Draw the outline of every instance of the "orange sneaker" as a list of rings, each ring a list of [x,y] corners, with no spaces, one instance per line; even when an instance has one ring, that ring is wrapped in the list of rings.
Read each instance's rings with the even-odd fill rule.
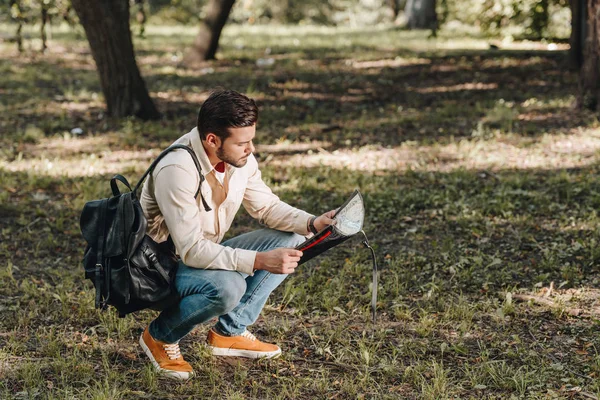
[[[231,356],[251,358],[271,358],[279,356],[282,350],[276,345],[262,342],[247,330],[240,335],[234,336],[222,336],[211,329],[208,334],[207,341],[213,355],[222,356]]]
[[[193,370],[190,364],[185,361],[181,355],[178,343],[169,344],[153,339],[147,327],[140,337],[139,342],[146,355],[149,357],[157,371],[171,378],[181,380],[186,380],[193,376]]]

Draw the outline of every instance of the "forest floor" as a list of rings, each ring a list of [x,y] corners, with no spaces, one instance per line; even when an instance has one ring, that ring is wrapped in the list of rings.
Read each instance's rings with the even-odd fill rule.
[[[184,51],[196,34],[195,28],[149,26],[146,38],[135,40],[139,64],[148,87],[165,118],[152,122],[107,119],[94,63],[82,34],[57,29],[45,54],[38,53],[39,41],[27,40],[25,54],[19,54],[14,43],[0,42],[0,399],[169,399],[192,398],[255,399],[372,399],[510,399],[592,399],[600,396],[600,216],[600,126],[596,115],[573,108],[579,75],[568,65],[565,44],[457,38],[442,31],[437,39],[389,27],[356,29],[308,27],[227,27],[218,60],[192,66],[182,64]],[[114,312],[95,311],[93,285],[83,279],[82,258],[84,243],[77,224],[84,202],[109,195],[109,177],[118,172],[134,182],[163,147],[193,128],[200,103],[218,86],[239,90],[256,99],[260,108],[256,151],[265,181],[288,203],[318,215],[340,204],[357,187],[363,192],[366,208],[365,230],[379,257],[378,323],[370,322],[371,268],[369,253],[354,239],[301,267],[275,291],[252,332],[284,348],[281,358],[265,361],[212,358],[203,343],[210,325],[200,326],[181,342],[182,351],[199,376],[179,384],[156,375],[136,340],[155,314],[147,310],[120,320]],[[228,237],[259,227],[241,210]]]

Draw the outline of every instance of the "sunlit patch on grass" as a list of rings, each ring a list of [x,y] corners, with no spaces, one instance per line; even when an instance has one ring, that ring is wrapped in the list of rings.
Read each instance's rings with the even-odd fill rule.
[[[42,157],[45,155],[54,158],[70,158],[79,156],[83,154],[90,154],[104,151],[108,151],[117,144],[117,138],[113,135],[106,134],[106,135],[89,136],[81,138],[67,137],[61,137],[45,138],[34,144],[25,145],[22,150],[26,157]]]
[[[507,169],[526,169],[565,168],[583,167],[597,162],[600,150],[600,132],[596,130],[583,130],[572,135],[558,134],[546,134],[537,139],[524,138],[517,135],[499,134],[492,140],[465,139],[447,144],[419,145],[409,142],[393,148],[386,148],[375,145],[371,145],[350,149],[339,149],[331,152],[322,150],[317,153],[273,158],[270,162],[278,166],[301,165],[307,167],[323,165],[333,168],[347,168],[351,170],[372,172],[388,170],[399,171],[414,170],[437,171],[449,171],[461,169],[488,169],[497,171]]]
[[[269,166],[302,166],[308,168],[323,166],[360,171],[401,171],[414,170],[447,172],[460,169],[475,170],[534,169],[583,167],[597,162],[600,150],[600,132],[596,130],[582,130],[570,135],[560,134],[546,134],[534,139],[511,134],[498,134],[492,139],[464,139],[446,144],[418,145],[411,141],[396,147],[388,148],[376,145],[369,145],[355,148],[331,150],[331,142],[292,143],[287,140],[279,144],[259,145],[257,149]],[[125,170],[143,170],[160,149],[136,150],[114,150],[119,138],[108,135],[104,136],[77,138],[55,138],[43,139],[39,143],[26,145],[24,155],[12,161],[0,160],[0,168],[13,172],[28,171],[51,176],[87,176],[110,173]]]
[[[512,296],[522,302],[530,303],[532,306],[544,308],[551,311],[567,315],[594,318],[600,318],[600,290],[588,287],[582,288],[562,289],[555,289],[553,284],[549,287],[544,287],[534,293],[519,293]],[[565,280],[561,285],[560,282],[557,286],[569,284]]]
[[[188,103],[191,105],[198,105],[195,107],[199,108],[199,105],[203,103],[207,99],[211,92],[200,91],[196,92],[192,91],[170,90],[172,91],[163,91],[151,93],[153,97],[172,102],[181,101]],[[190,120],[194,120],[191,117]]]
[[[42,139],[36,144],[28,144],[14,160],[10,161],[4,159],[0,160],[0,169],[12,172],[25,172],[54,177],[80,177],[116,173],[127,171],[143,171],[151,161],[158,154],[159,150],[117,150],[113,148],[117,143],[119,139],[112,135],[78,138],[63,138],[59,137]]]
[[[275,82],[270,84],[272,87],[280,89],[297,90],[306,90],[311,88],[315,88],[318,85],[300,81],[296,79],[292,79],[282,83]]]
[[[532,97],[522,102],[521,106],[530,110],[549,109],[559,108],[563,108],[567,109],[572,107],[575,101],[575,96],[571,94],[563,97],[547,98],[540,98]]]
[[[358,103],[366,100],[365,96],[355,95],[344,95],[340,96],[334,93],[308,92],[304,92],[284,91],[283,96],[279,97],[279,100],[299,99],[308,100],[322,101],[329,100],[337,100],[345,102],[349,102]]]
[[[11,172],[30,172],[42,175],[58,177],[58,176],[71,177],[93,176],[98,175],[118,173],[125,171],[140,171],[147,166],[148,162],[141,164],[140,162],[131,160],[117,160],[110,165],[93,155],[86,159],[76,159],[66,160],[55,158],[50,158],[30,159],[26,161],[14,162],[6,166],[4,162],[0,162],[0,168],[4,169]],[[145,160],[150,161],[150,157]]]
[[[393,59],[386,59],[370,61],[363,61],[347,60],[345,61],[346,65],[349,65],[356,69],[386,68],[393,68],[402,66],[413,65],[426,65],[431,64],[431,59],[426,59],[420,58],[408,59],[400,57],[397,57]]]
[[[331,146],[331,142],[324,142],[314,141],[310,143],[290,143],[285,141],[279,144],[265,145],[257,145],[256,148],[257,152],[261,153],[263,152],[269,155],[276,155],[282,153],[288,154],[291,153],[305,153],[308,151],[323,151],[327,148]]]
[[[536,66],[547,62],[548,61],[540,57],[531,57],[527,59],[518,58],[509,56],[503,56],[505,57],[493,58],[489,58],[482,61],[480,68],[483,69],[519,67],[521,68],[526,67]]]
[[[564,51],[569,49],[569,45],[565,43],[549,43],[525,40],[519,41],[503,41],[500,45],[503,49],[514,50],[531,50],[554,51]]]
[[[448,86],[438,86],[423,88],[418,88],[412,89],[418,93],[441,93],[457,91],[474,91],[493,90],[498,88],[498,84],[494,83],[485,84],[485,83],[478,82],[476,83],[467,83]]]
[[[98,93],[92,93],[85,91],[65,93],[65,101],[49,101],[42,107],[44,112],[47,113],[49,118],[55,116],[64,117],[66,113],[75,113],[73,112],[85,113],[91,109],[104,110],[104,104]],[[18,111],[22,114],[30,114],[33,112],[38,112],[38,110],[28,110],[22,108]],[[72,100],[76,101],[68,101],[67,99]]]

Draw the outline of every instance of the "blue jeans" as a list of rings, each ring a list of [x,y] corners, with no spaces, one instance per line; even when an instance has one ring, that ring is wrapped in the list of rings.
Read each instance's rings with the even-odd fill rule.
[[[149,332],[153,338],[168,343],[175,343],[192,331],[195,326],[210,320],[215,317],[220,317],[214,329],[220,334],[229,336],[238,335],[244,332],[247,326],[251,325],[256,321],[270,294],[288,276],[284,274],[272,274],[263,270],[256,271],[252,276],[237,271],[201,269],[189,267],[180,262],[175,280],[175,287],[181,299],[179,303],[162,311],[158,317],[149,325]],[[223,242],[222,245],[234,248],[240,248],[262,252],[278,248],[293,248],[306,239],[301,235],[269,229],[264,229],[238,236]]]

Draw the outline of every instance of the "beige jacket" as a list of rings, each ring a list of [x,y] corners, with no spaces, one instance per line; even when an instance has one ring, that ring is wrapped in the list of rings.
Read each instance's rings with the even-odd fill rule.
[[[280,200],[262,180],[256,159],[251,154],[245,167],[237,168],[227,164],[223,185],[219,182],[202,144],[198,131],[195,127],[191,132],[178,139],[175,143],[191,146],[198,158],[205,178],[200,190],[212,211],[206,212],[202,206],[201,197],[194,198],[199,182],[199,176],[191,156],[184,150],[175,150],[162,159],[144,185],[140,201],[148,222],[148,234],[159,242],[164,241],[170,233],[182,261],[190,267],[209,269],[235,270],[252,275],[256,252],[248,250],[228,248],[219,244],[230,227],[240,206],[243,205],[250,215],[261,223],[271,228],[305,235],[309,233],[307,227],[309,218],[313,216],[289,205]]]

